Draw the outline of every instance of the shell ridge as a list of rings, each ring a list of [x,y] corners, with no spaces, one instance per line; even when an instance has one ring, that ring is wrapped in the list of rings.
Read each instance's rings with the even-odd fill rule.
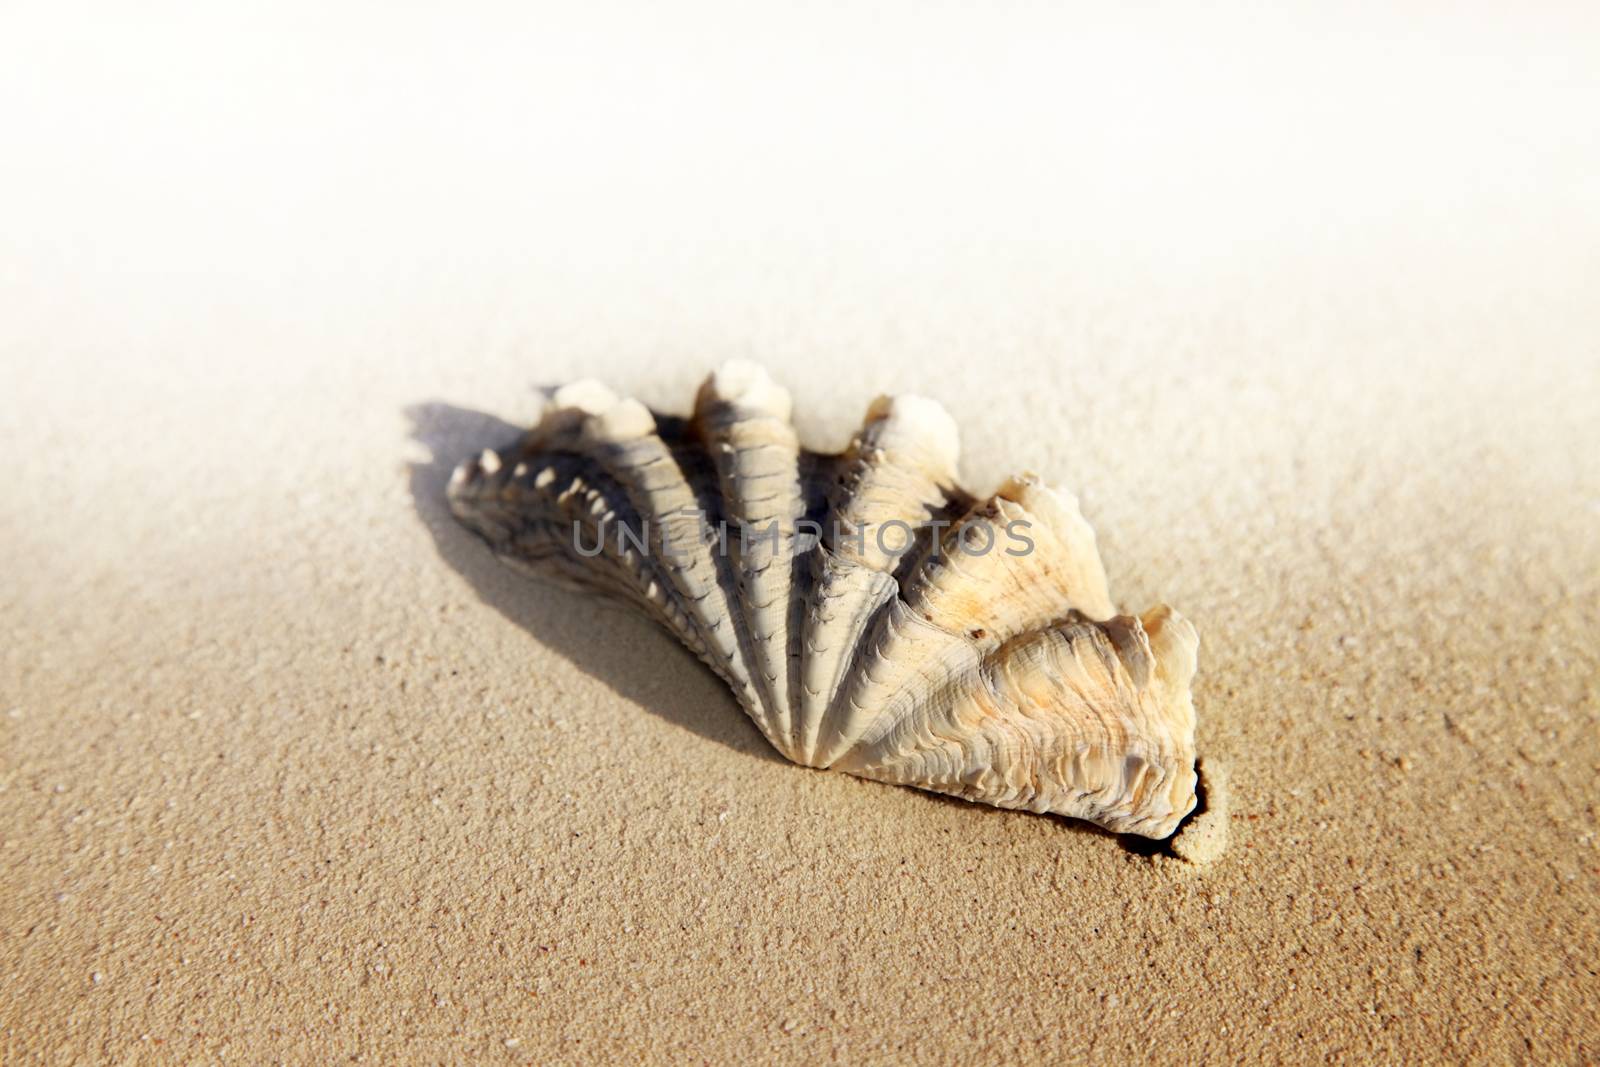
[[[739,528],[737,537],[730,531],[727,555],[738,580],[737,618],[748,636],[764,732],[786,756],[794,757],[796,732],[789,699],[792,686],[790,620],[794,567],[780,562],[791,559],[798,522],[805,514],[801,475],[801,448],[789,419],[789,396],[757,366],[735,362],[718,369],[702,388],[696,402],[693,423],[712,459],[728,519]]]
[[[559,569],[559,577],[568,587],[599,592],[638,604],[733,686],[734,682],[707,649],[686,609],[648,556],[626,548],[623,538],[607,537],[606,523],[623,523],[638,531],[639,521],[620,486],[590,469],[585,477],[587,458],[574,453],[548,452],[537,470],[519,463],[508,480],[495,452],[494,471],[486,471],[482,457],[461,466],[452,478],[449,496],[452,510],[487,539],[503,558],[527,573],[538,573],[536,561]],[[584,555],[579,545],[597,546],[595,555]],[[594,503],[604,501],[605,512],[597,515]],[[605,568],[605,575],[597,581],[595,568]]]
[[[799,709],[804,726],[801,748],[807,763],[826,767],[836,753],[827,739],[846,710],[842,697],[868,649],[865,639],[899,593],[898,573],[908,555],[918,558],[934,537],[927,523],[950,504],[960,441],[954,422],[936,402],[919,397],[878,397],[869,408],[862,426],[839,463],[839,473],[827,493],[828,520],[812,556],[813,589],[828,600],[806,615],[806,656],[802,666],[809,683]],[[883,533],[894,524],[901,524],[912,538],[904,553],[891,552]]]
[[[1105,626],[1070,620],[1063,625],[1023,634],[988,655],[977,673],[978,683],[963,689],[960,677],[929,693],[911,718],[898,723],[876,746],[853,753],[839,768],[873,779],[931,789],[1003,807],[1019,807],[1089,819],[1113,829],[1166,837],[1193,807],[1192,781],[1178,781],[1193,764],[1192,739],[1182,731],[1155,735],[1156,749],[1150,749],[1149,734],[1126,737],[1123,720],[1110,718],[1112,708],[1133,706],[1142,717],[1158,699],[1150,686],[1137,686]],[[1049,683],[1070,691],[1045,692],[1056,704],[1030,703],[1028,683],[1038,688]],[[1051,707],[1070,707],[1090,729],[1071,731],[1069,715],[1051,713]],[[1065,653],[1074,669],[1057,672]],[[993,771],[1002,765],[1012,769],[1008,776]],[[1085,689],[1103,689],[1097,700]],[[1174,784],[1182,795],[1169,799]]]
[[[713,649],[742,705],[753,703],[749,659],[725,622],[732,616],[732,599],[720,578],[717,556],[703,537],[703,523],[686,477],[663,440],[652,430],[626,447],[618,447],[600,461],[606,471],[636,471],[650,476],[623,483],[637,510],[650,521],[650,550],[664,576],[693,607],[693,616],[708,648]],[[635,465],[640,454],[659,460],[647,468]],[[663,566],[669,558],[676,566]]]
[[[715,658],[714,666],[748,711],[756,702],[747,652],[740,647],[735,630],[724,622],[733,616],[734,598],[722,576],[717,556],[704,535],[703,513],[680,454],[669,446],[654,415],[636,401],[621,400],[598,383],[585,382],[556,391],[552,407],[520,444],[520,451],[536,455],[553,447],[566,448],[617,483],[648,528],[643,531],[663,581],[677,590],[697,631],[700,644]]]

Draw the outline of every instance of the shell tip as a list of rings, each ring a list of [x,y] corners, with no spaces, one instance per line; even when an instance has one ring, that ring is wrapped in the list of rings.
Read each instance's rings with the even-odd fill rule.
[[[551,398],[550,411],[577,411],[589,416],[602,414],[618,402],[618,397],[611,389],[599,381],[591,378],[581,380],[564,385],[557,389]]]
[[[867,423],[881,422],[885,443],[892,447],[902,441],[913,442],[952,479],[959,461],[960,445],[958,428],[953,418],[941,404],[931,398],[909,394],[878,397],[868,409]]]
[[[792,403],[789,393],[775,382],[762,366],[746,360],[730,360],[722,365],[708,377],[702,389],[701,402],[713,402],[727,404],[747,411],[766,413],[788,421],[792,412]]]

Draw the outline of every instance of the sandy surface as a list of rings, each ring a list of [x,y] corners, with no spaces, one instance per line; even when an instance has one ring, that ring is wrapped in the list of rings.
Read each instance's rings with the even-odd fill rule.
[[[0,1057],[7,1062],[162,1059],[598,1061],[625,1050],[676,1062],[1210,1059],[1588,1061],[1599,1059],[1600,483],[1600,33],[1574,9],[1496,18],[1372,12],[1352,27],[1244,12],[1101,27],[1025,12],[760,22],[706,6],[667,23],[639,11],[382,15],[0,15],[0,108],[8,138],[0,248],[0,549]],[[516,578],[445,514],[447,469],[533,412],[533,387],[593,373],[657,406],[682,412],[706,369],[733,355],[761,359],[791,388],[807,442],[837,448],[878,391],[934,394],[962,424],[969,486],[1030,466],[1079,490],[1124,608],[1170,601],[1201,628],[1201,750],[1228,778],[1228,851],[1203,868],[1064,821],[991,810],[783,764],[706,670],[643,621]]]

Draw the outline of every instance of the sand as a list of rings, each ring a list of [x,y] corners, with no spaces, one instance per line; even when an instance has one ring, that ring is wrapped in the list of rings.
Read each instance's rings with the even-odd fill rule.
[[[1438,20],[1424,11],[1369,12],[1350,24],[1232,12],[1066,32],[1088,13],[763,20],[705,6],[683,15],[475,12],[122,16],[6,13],[0,32],[5,128],[0,526],[0,1057],[6,1062],[273,1060],[801,1063],[1270,1060],[1592,1062],[1600,1058],[1600,647],[1600,201],[1597,196],[1600,37],[1580,10]],[[922,391],[946,404],[964,431],[964,479],[979,490],[1026,466],[1079,491],[1121,606],[1173,603],[1200,627],[1199,734],[1219,817],[1180,848],[1145,850],[1077,823],[998,811],[785,764],[706,669],[642,620],[512,575],[444,511],[447,470],[536,410],[534,388],[590,374],[678,413],[705,371],[730,356],[760,359],[791,389],[806,442],[838,448],[877,392]]]

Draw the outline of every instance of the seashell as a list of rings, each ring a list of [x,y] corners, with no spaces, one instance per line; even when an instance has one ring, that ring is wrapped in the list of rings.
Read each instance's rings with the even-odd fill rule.
[[[724,680],[769,742],[791,761],[1003,807],[1084,819],[1118,833],[1167,838],[1196,806],[1195,714],[1190,692],[1199,642],[1193,626],[1164,605],[1136,617],[1116,614],[1092,531],[1072,495],[1022,473],[982,501],[957,488],[958,435],[951,417],[935,401],[913,396],[878,399],[846,453],[831,456],[802,449],[790,420],[790,395],[756,365],[734,361],[706,379],[688,419],[661,416],[589,379],[557,389],[538,424],[502,452],[487,451],[456,469],[447,489],[451,510],[506,562],[527,573],[632,602],[670,630]]]

